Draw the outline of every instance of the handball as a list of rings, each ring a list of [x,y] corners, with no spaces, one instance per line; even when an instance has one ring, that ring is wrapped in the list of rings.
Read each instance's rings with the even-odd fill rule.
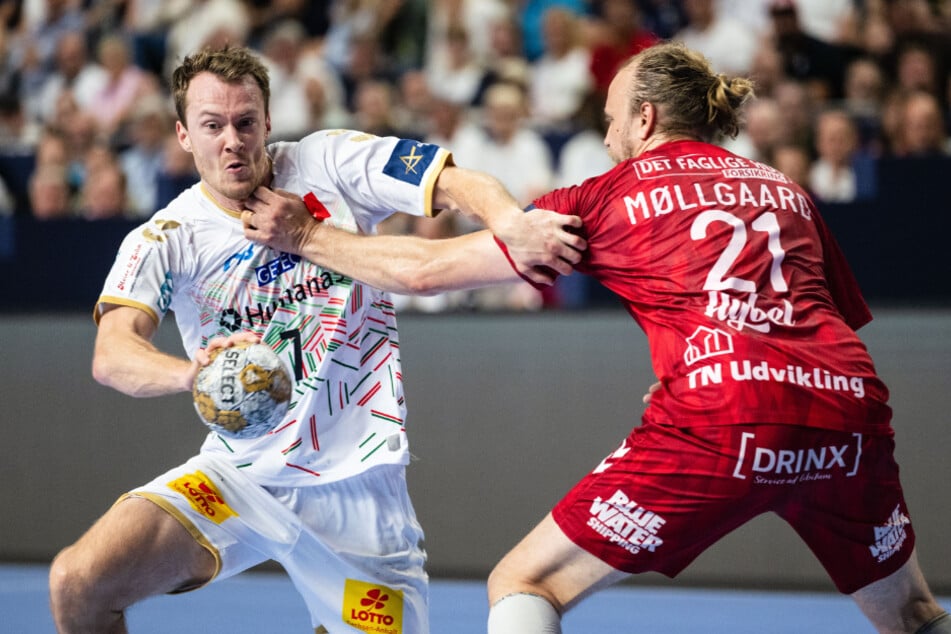
[[[196,410],[207,427],[218,434],[231,438],[254,438],[266,434],[278,425],[287,412],[292,390],[292,381],[278,355],[264,343],[239,343],[230,347],[213,350],[210,354],[211,362],[199,370],[193,386],[193,398]]]

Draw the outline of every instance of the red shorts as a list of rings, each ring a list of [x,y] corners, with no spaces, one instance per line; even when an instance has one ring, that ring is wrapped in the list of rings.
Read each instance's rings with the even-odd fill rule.
[[[841,592],[849,594],[894,572],[909,559],[915,540],[899,479],[899,470],[893,456],[894,444],[891,428],[880,436],[776,424],[759,424],[682,428],[651,423],[635,428],[620,447],[574,487],[553,509],[553,518],[568,538],[614,568],[631,573],[654,571],[673,577],[723,536],[760,514],[771,510],[789,523],[815,554]]]

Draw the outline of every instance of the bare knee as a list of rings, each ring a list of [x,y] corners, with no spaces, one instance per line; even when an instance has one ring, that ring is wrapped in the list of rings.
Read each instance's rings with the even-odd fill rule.
[[[507,559],[503,559],[490,573],[487,584],[489,602],[490,606],[507,596],[518,594],[530,594],[538,596],[549,602],[559,614],[564,613],[564,607],[554,592],[541,581],[528,578],[523,574],[518,573],[522,566],[511,565]]]
[[[82,631],[91,618],[100,624],[112,623],[119,624],[122,620],[122,612],[109,605],[107,596],[102,593],[101,580],[97,578],[94,568],[84,563],[81,553],[76,546],[71,546],[60,552],[52,562],[49,575],[50,605],[52,614],[59,632]]]

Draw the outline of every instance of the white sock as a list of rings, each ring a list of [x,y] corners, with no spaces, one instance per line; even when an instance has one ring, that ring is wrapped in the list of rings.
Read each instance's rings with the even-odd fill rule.
[[[505,596],[494,604],[490,609],[488,621],[488,634],[561,634],[560,616],[553,606],[545,599],[537,595],[525,593],[519,593]]]

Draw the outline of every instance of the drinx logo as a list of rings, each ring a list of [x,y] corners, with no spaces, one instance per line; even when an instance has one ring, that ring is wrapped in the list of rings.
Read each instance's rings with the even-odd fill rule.
[[[344,622],[361,631],[383,634],[402,634],[403,602],[403,592],[377,584],[372,584],[352,579],[346,579],[345,583],[342,615]]]
[[[837,473],[851,478],[858,472],[862,451],[862,433],[852,433],[853,443],[847,443],[800,448],[783,448],[758,446],[755,433],[743,432],[741,436],[739,452],[733,473],[733,478],[744,479],[753,475],[753,481],[758,484],[797,484],[810,481],[829,480]]]
[[[168,487],[185,497],[194,509],[215,523],[220,524],[230,517],[238,515],[227,503],[217,490],[209,477],[200,470],[194,473],[185,475],[168,483]]]

